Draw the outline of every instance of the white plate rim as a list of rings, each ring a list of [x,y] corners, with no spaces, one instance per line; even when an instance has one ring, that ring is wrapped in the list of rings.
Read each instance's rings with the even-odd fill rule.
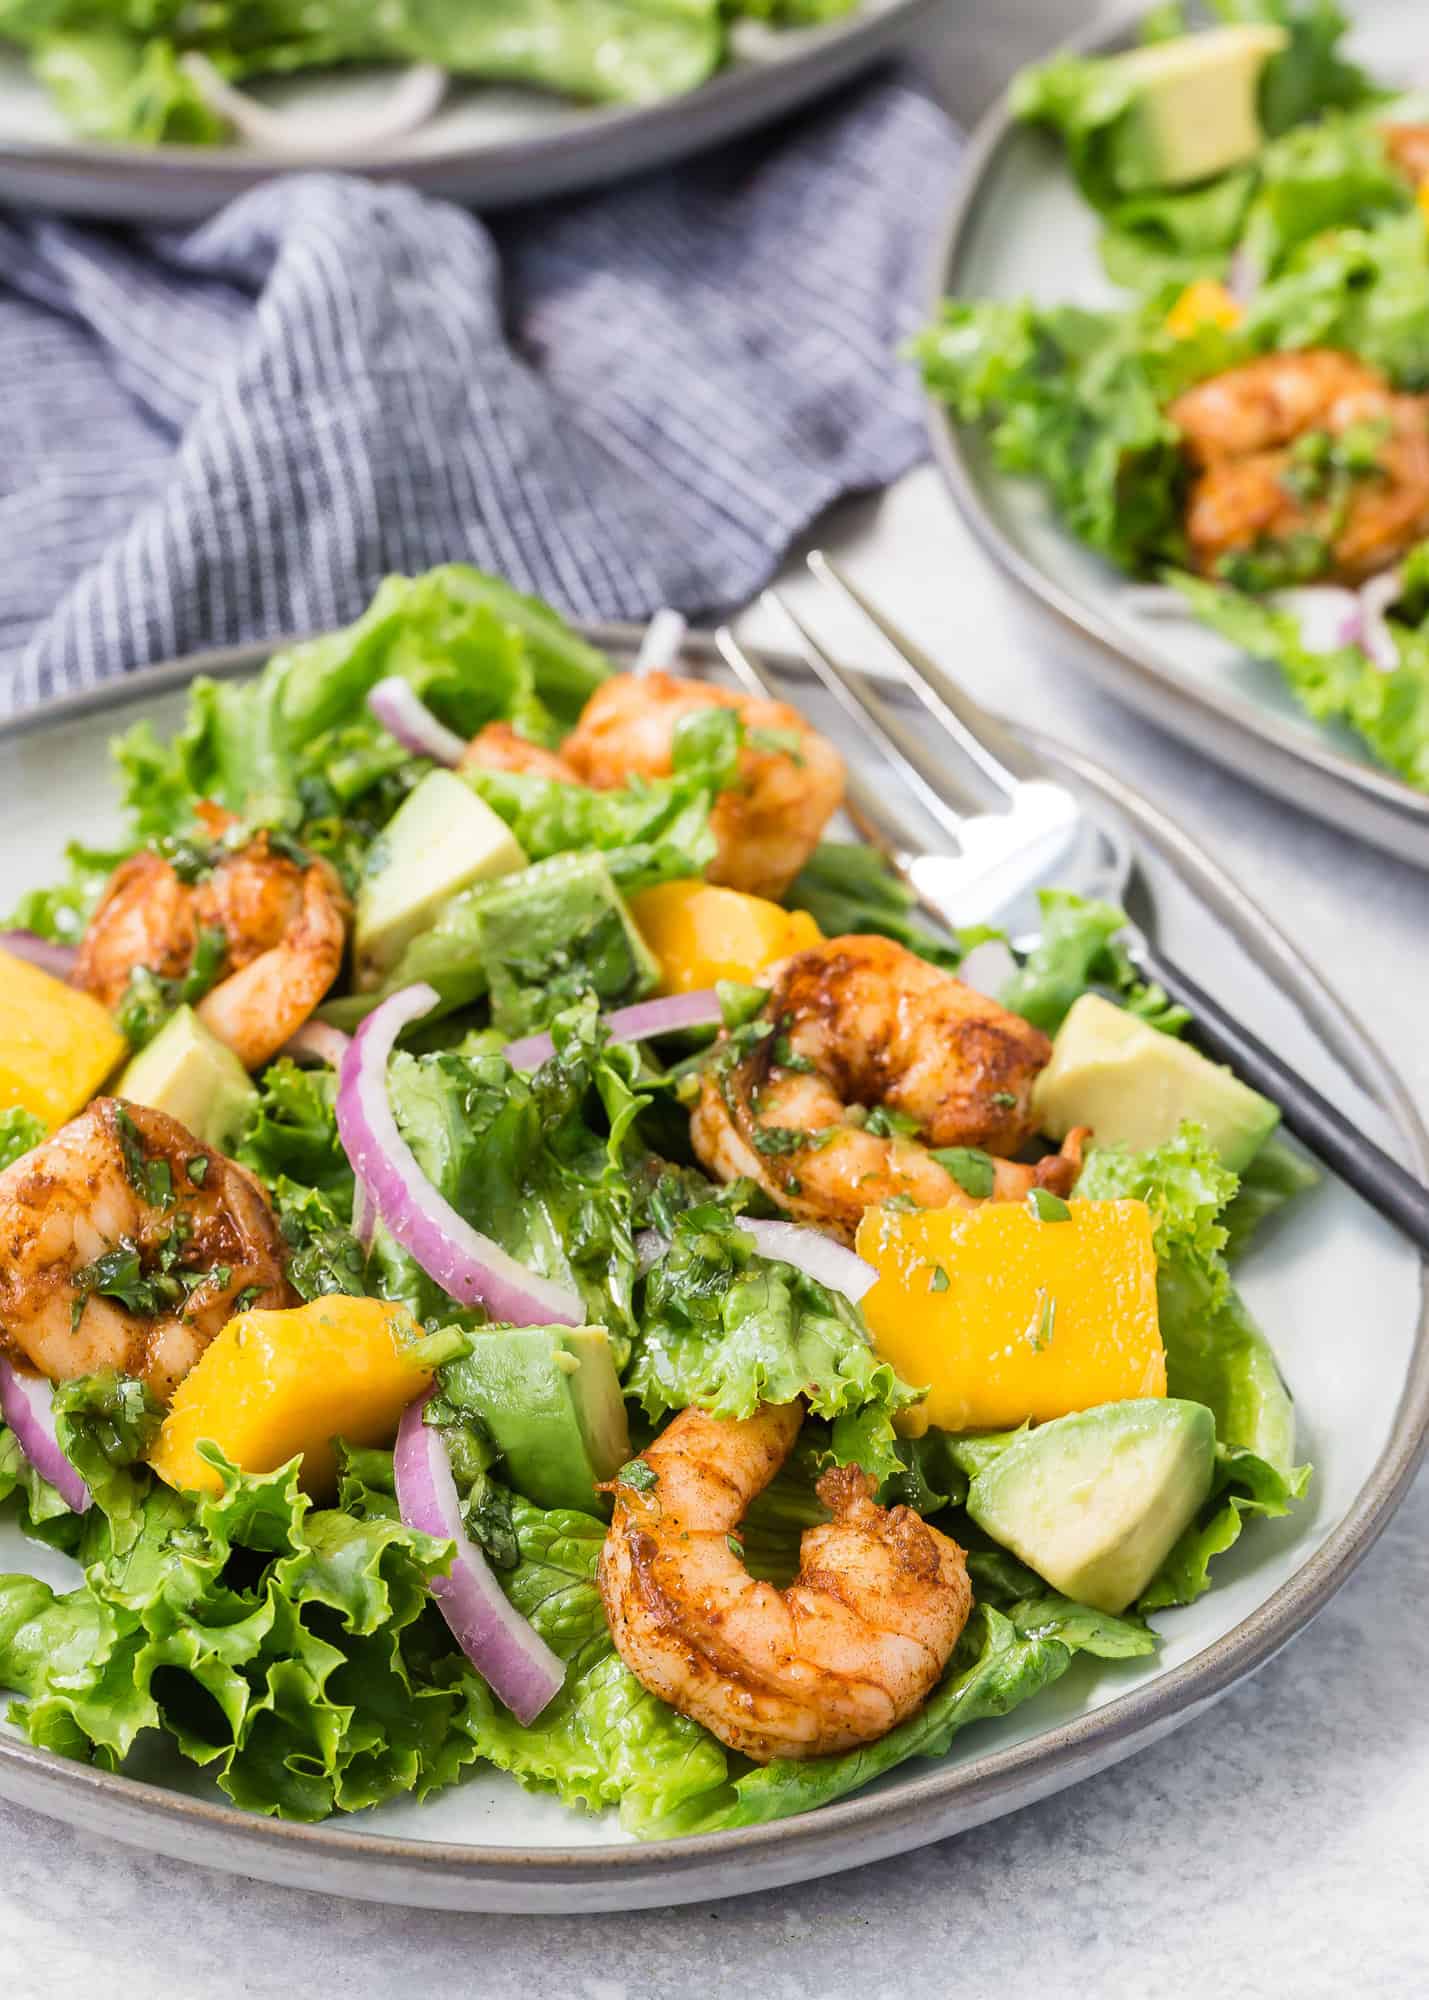
[[[1237,1626],[1149,1684],[1017,1745],[904,1781],[895,1792],[862,1795],[767,1825],[659,1842],[541,1849],[451,1844],[267,1819],[69,1760],[21,1741],[0,1737],[0,1794],[76,1825],[210,1866],[362,1899],[432,1907],[550,1914],[638,1908],[743,1893],[816,1877],[929,1842],[1077,1782],[1187,1720],[1260,1667],[1308,1625],[1357,1567],[1398,1507],[1429,1444],[1429,1265],[1423,1266],[1412,1356],[1385,1448],[1340,1524],[1294,1573]],[[1028,730],[1029,740],[1106,798],[1300,1007],[1316,1035],[1395,1120],[1409,1166],[1429,1179],[1429,1133],[1396,1071],[1369,1035],[1258,906],[1167,818],[1091,760]],[[223,649],[156,666],[0,722],[0,746],[58,725],[183,687],[200,673],[226,679],[254,671],[287,639]],[[634,654],[642,628],[586,624],[584,636],[613,655]],[[718,661],[712,638],[696,632],[685,649],[704,664]]]

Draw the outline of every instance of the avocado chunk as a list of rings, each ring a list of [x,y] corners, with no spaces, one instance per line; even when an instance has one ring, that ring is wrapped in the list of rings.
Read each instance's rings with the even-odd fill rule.
[[[1128,106],[1113,131],[1109,162],[1112,180],[1126,194],[1191,185],[1255,159],[1265,142],[1258,109],[1259,86],[1266,63],[1285,49],[1289,38],[1285,28],[1264,24],[1243,24],[1214,29],[1146,46],[1106,60],[1107,83],[1118,82],[1130,91]]]
[[[1098,1144],[1123,1144],[1136,1151],[1172,1140],[1184,1119],[1201,1125],[1226,1166],[1236,1173],[1248,1165],[1280,1120],[1278,1107],[1190,1046],[1159,1031],[1100,996],[1086,993],[1076,1001],[1055,1037],[1052,1059],[1036,1081],[1032,1106],[1041,1130],[1060,1140],[1075,1126],[1089,1126]]]
[[[476,1337],[470,1354],[445,1366],[441,1379],[442,1395],[454,1405],[479,1415],[504,1458],[511,1486],[543,1508],[569,1508],[591,1513],[602,1506],[596,1483],[610,1479],[631,1455],[625,1404],[604,1328],[499,1327]]]
[[[165,1112],[187,1128],[203,1144],[226,1154],[237,1141],[250,1108],[257,1102],[258,1092],[236,1055],[205,1026],[189,1006],[181,1006],[169,1018],[151,1042],[128,1062],[115,1088],[118,1097]]]
[[[384,830],[377,850],[382,863],[364,883],[358,897],[354,928],[355,979],[360,991],[378,986],[414,937],[430,926],[441,906],[476,882],[489,880],[525,868],[527,858],[503,820],[452,772],[434,769],[417,784]]]
[[[602,854],[587,852],[556,855],[529,867],[483,895],[474,913],[478,956],[489,982],[493,1026],[515,1037],[546,1026],[565,1005],[591,991],[605,1009],[652,994],[659,982],[659,966],[632,920]]]
[[[1215,1422],[1210,1411],[1197,1403],[1163,1399],[1139,1399],[1103,1405],[1049,1422],[1021,1435],[971,1481],[966,1507],[975,1522],[1068,1597],[1112,1613],[1120,1613],[1142,1593],[1210,1493],[1215,1461]]]

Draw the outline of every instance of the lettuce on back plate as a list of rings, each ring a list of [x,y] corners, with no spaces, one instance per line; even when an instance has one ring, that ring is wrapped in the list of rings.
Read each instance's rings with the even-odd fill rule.
[[[1160,1328],[1166,1352],[1168,1394],[1210,1407],[1216,1421],[1218,1448],[1216,1484],[1198,1519],[1187,1529],[1139,1603],[1143,1612],[1191,1600],[1209,1587],[1208,1562],[1236,1542],[1246,1515],[1283,1515],[1308,1486],[1309,1467],[1294,1465],[1295,1411],[1269,1344],[1232,1283],[1226,1256],[1228,1232],[1222,1217],[1239,1187],[1198,1126],[1186,1123],[1172,1142],[1138,1155],[1116,1148],[1093,1148],[1076,1186],[1079,1197],[1095,1199],[1137,1198],[1149,1203],[1155,1224]]]

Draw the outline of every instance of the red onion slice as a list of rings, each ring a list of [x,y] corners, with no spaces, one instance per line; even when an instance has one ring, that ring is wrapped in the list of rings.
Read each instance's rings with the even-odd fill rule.
[[[1298,625],[1301,642],[1309,653],[1324,654],[1363,643],[1363,608],[1356,592],[1334,585],[1313,585],[1274,592],[1271,599],[1275,608],[1292,616]]]
[[[1373,663],[1384,672],[1394,672],[1400,665],[1399,649],[1385,614],[1403,593],[1403,576],[1401,570],[1393,569],[1371,579],[1361,587],[1358,596],[1362,626],[1361,644]]]
[[[342,128],[331,133],[315,132],[308,112],[298,109],[286,112],[273,109],[230,83],[204,55],[189,51],[180,62],[209,108],[229,121],[242,138],[254,146],[290,155],[343,157],[392,144],[427,122],[439,105],[447,86],[446,72],[431,63],[412,66],[395,79],[389,95],[375,109],[353,116]]]
[[[584,1325],[586,1314],[575,1294],[527,1269],[462,1218],[425,1176],[400,1133],[388,1098],[388,1061],[400,1030],[429,1013],[439,997],[430,985],[416,983],[385,1000],[361,1023],[342,1062],[336,1108],[339,1135],[353,1170],[385,1227],[437,1284],[462,1303],[482,1305],[496,1321],[518,1325]]]
[[[54,1488],[72,1511],[83,1514],[92,1504],[90,1492],[61,1449],[56,1432],[52,1407],[53,1386],[45,1376],[18,1370],[0,1356],[0,1414],[12,1430],[23,1453],[38,1474]]]
[[[0,932],[0,948],[63,980],[68,979],[78,954],[75,947],[43,938],[27,930],[15,929]]]
[[[565,1665],[527,1621],[511,1605],[480,1549],[468,1538],[461,1516],[459,1498],[444,1444],[438,1432],[423,1422],[425,1396],[407,1407],[399,1427],[393,1462],[395,1490],[401,1519],[408,1528],[457,1545],[448,1575],[434,1577],[429,1586],[454,1637],[495,1694],[523,1725],[530,1725],[564,1684]]]
[[[666,606],[657,611],[648,624],[633,665],[632,673],[639,675],[649,672],[667,670],[677,663],[688,629],[687,620],[678,612]]]
[[[601,1022],[610,1040],[620,1042],[636,1041],[697,1027],[723,1025],[723,1014],[717,990],[712,988],[638,1003],[603,1016]],[[502,1053],[514,1069],[526,1071],[537,1069],[555,1053],[550,1033],[541,1033],[509,1043]]]
[[[373,714],[406,749],[449,767],[459,763],[467,747],[466,741],[439,721],[406,680],[399,676],[390,676],[376,683],[369,693],[366,703]]]
[[[285,1043],[279,1053],[295,1060],[310,1058],[339,1071],[350,1044],[350,1037],[332,1025],[313,1020],[306,1023]]]
[[[817,1229],[781,1220],[740,1219],[737,1225],[741,1232],[753,1239],[757,1253],[768,1260],[787,1263],[830,1290],[837,1291],[857,1305],[877,1280],[878,1273],[868,1262]],[[635,1242],[639,1274],[644,1275],[665,1255],[670,1243],[658,1230],[650,1229],[638,1233]]]

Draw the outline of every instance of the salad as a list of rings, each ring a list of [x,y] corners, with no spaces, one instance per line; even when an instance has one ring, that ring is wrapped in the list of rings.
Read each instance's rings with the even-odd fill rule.
[[[163,0],[0,0],[0,41],[18,45],[71,128],[83,138],[135,145],[228,143],[237,135],[267,139],[279,116],[245,95],[247,81],[351,64],[414,64],[419,72],[376,114],[364,142],[390,141],[432,113],[445,77],[532,86],[592,102],[643,103],[681,95],[704,83],[730,59],[732,37],[745,19],[777,27],[819,24],[851,12],[859,0],[501,0],[501,4],[458,5],[452,0],[395,0],[381,7],[283,6],[272,0],[223,0],[201,7]],[[303,133],[286,126],[289,144]]]
[[[1142,615],[1197,618],[1280,673],[1311,717],[1350,729],[1383,765],[1417,788],[1429,790],[1429,94],[1394,95],[1343,57],[1344,16],[1325,0],[1213,0],[1218,26],[1189,34],[1180,7],[1159,7],[1143,22],[1144,45],[1110,58],[1059,56],[1016,80],[1013,112],[1058,134],[1080,191],[1101,217],[1101,262],[1125,299],[1110,306],[953,300],[915,345],[928,385],[964,422],[984,428],[1001,467],[1039,481],[1070,530],[1119,570],[1143,581],[1125,591],[1126,608]]]
[[[0,1488],[25,1534],[74,1559],[71,1586],[0,1575],[0,1686],[32,1743],[115,1770],[165,1740],[242,1808],[306,1821],[435,1790],[486,1764],[648,1838],[754,1824],[814,1808],[1034,1697],[1073,1663],[1153,1654],[1160,1614],[1199,1596],[1248,1521],[1285,1513],[1304,1490],[1289,1392],[1233,1278],[1268,1217],[1316,1176],[1276,1135],[1277,1109],[1183,1040],[1186,1017],[1134,976],[1116,908],[1049,891],[1035,949],[1007,953],[998,997],[957,976],[969,940],[928,928],[870,850],[830,838],[844,785],[840,753],[795,709],[673,674],[663,620],[654,664],[622,672],[542,605],[460,566],[388,581],[355,626],[278,654],[255,680],[194,681],[186,724],[167,742],[142,721],[114,744],[130,830],[119,852],[74,844],[64,880],[25,896],[0,944]]]

